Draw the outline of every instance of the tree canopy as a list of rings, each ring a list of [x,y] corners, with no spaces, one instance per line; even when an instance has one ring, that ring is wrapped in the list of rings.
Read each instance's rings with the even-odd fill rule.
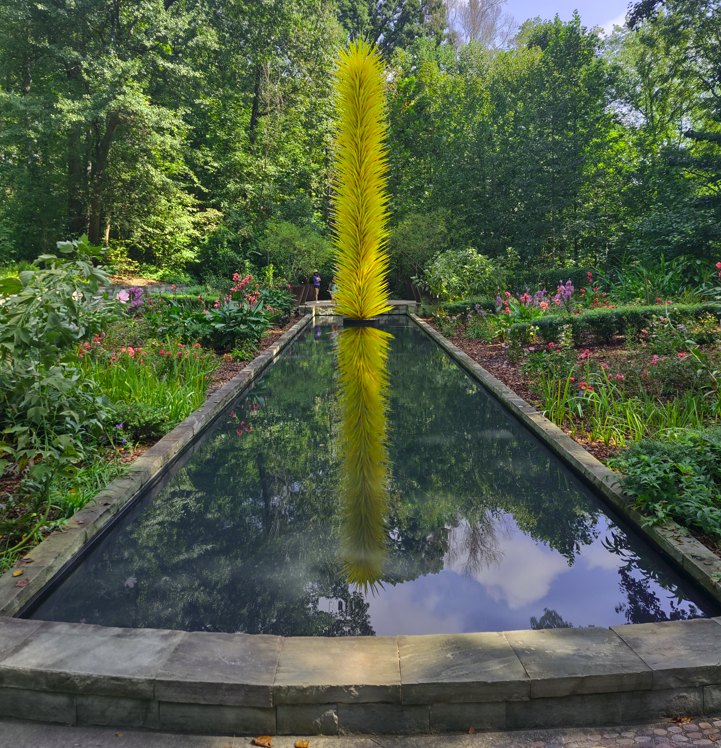
[[[386,65],[391,245],[396,290],[439,251],[472,247],[488,256],[548,267],[609,266],[624,257],[651,259],[685,254],[715,258],[721,239],[721,181],[720,11],[714,0],[644,0],[630,7],[627,26],[608,35],[585,26],[581,17],[527,20],[504,37],[482,2],[465,9],[492,31],[462,31],[457,3],[428,0],[123,0],[50,0],[45,4],[0,0],[0,263],[33,259],[60,240],[87,234],[92,243],[108,243],[113,262],[130,267],[142,264],[187,271],[203,277],[224,276],[247,263],[264,266],[267,230],[282,221],[329,238],[332,231],[332,70],[339,48],[360,35],[379,45]],[[432,233],[419,228],[433,220]]]

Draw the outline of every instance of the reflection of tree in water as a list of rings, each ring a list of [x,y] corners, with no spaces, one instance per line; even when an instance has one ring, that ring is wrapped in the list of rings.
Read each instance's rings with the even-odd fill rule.
[[[672,620],[686,620],[699,617],[703,614],[691,603],[686,602],[672,586],[659,567],[646,557],[641,559],[626,535],[614,530],[603,541],[604,548],[626,561],[619,569],[620,588],[627,598],[627,602],[615,605],[616,613],[623,613],[628,623],[645,623]],[[668,592],[670,612],[666,613],[658,596],[654,590],[652,584]]]
[[[467,576],[473,576],[483,569],[499,565],[503,557],[500,541],[502,537],[508,538],[511,531],[505,516],[495,516],[491,511],[484,511],[481,517],[463,518],[450,532],[448,550],[445,557],[445,566],[456,568],[460,565],[463,574]]]
[[[540,619],[532,616],[530,619],[530,623],[531,629],[539,630],[544,629],[573,628],[573,624],[570,622],[564,621],[560,614],[554,609],[544,608],[544,612]]]
[[[338,491],[340,414],[336,393],[337,375],[330,338],[324,335],[316,345],[311,336],[292,345],[292,356],[283,357],[244,401],[237,404],[197,453],[132,524],[116,530],[92,563],[86,563],[57,594],[53,609],[38,617],[109,625],[294,635],[373,635],[367,601],[347,580],[342,555],[343,520]],[[443,571],[444,560],[454,559],[473,576],[484,566],[499,562],[505,526],[502,517],[510,515],[521,533],[561,553],[571,565],[580,549],[594,541],[601,512],[551,456],[541,449],[419,331],[402,334],[395,332],[390,356],[388,501],[384,516],[386,556],[382,582],[393,585]],[[661,620],[658,604],[648,599],[630,552],[621,577],[629,602],[622,608],[629,619]],[[539,626],[551,621],[551,611],[537,619]],[[691,616],[677,606],[673,617]],[[661,585],[663,574],[647,577]],[[128,578],[138,579],[132,587],[124,585]]]

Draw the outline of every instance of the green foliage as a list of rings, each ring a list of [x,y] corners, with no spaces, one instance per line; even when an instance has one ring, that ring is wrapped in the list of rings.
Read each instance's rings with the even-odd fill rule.
[[[443,301],[453,301],[470,297],[474,295],[490,295],[504,288],[504,273],[498,264],[480,254],[473,247],[463,250],[445,250],[427,265],[421,277],[414,280]]]
[[[600,272],[599,276],[602,282],[608,289],[613,300],[624,303],[636,301],[646,305],[669,299],[679,300],[686,296],[695,296],[701,281],[697,271],[696,262],[693,257],[679,256],[668,262],[662,253],[660,259],[636,261],[632,263],[625,254],[618,267],[606,273]]]
[[[262,245],[268,260],[294,285],[308,282],[316,269],[325,268],[330,260],[332,251],[330,242],[310,226],[299,226],[283,220],[276,220],[268,223]]]
[[[669,306],[636,306],[590,309],[571,316],[552,314],[542,316],[530,322],[518,322],[509,329],[509,335],[520,338],[529,335],[531,325],[536,327],[541,338],[548,342],[556,342],[565,324],[570,326],[574,339],[580,340],[584,334],[588,333],[601,343],[607,341],[615,335],[633,335],[652,325],[654,318],[665,318],[670,314],[685,320],[703,319],[710,314],[721,316],[721,309],[714,305],[690,304],[676,304]]]
[[[72,348],[100,331],[117,313],[116,304],[99,294],[100,287],[107,284],[107,273],[92,262],[100,259],[100,251],[83,237],[78,242],[58,242],[58,250],[63,257],[44,255],[37,260],[48,268],[21,271],[17,276],[0,279],[0,402],[0,470],[12,463],[23,474],[22,491],[29,495],[36,511],[16,521],[17,536],[8,528],[0,548],[0,558],[11,557],[36,538],[47,520],[52,504],[50,492],[54,479],[69,475],[92,454],[103,431],[109,402],[81,373],[72,355]]]
[[[206,308],[206,303],[195,299],[177,299],[171,296],[164,296],[143,307],[143,315],[152,333],[160,337],[169,336],[179,337],[187,342],[200,341],[206,346],[222,350],[232,349],[246,342],[257,343],[270,324],[270,315],[264,309],[264,304],[262,300],[255,302],[222,299]],[[284,302],[288,306],[287,295],[283,295]]]
[[[155,418],[154,434],[162,435],[162,424],[166,423],[165,433],[204,403],[208,385],[208,376],[217,364],[211,355],[199,347],[189,347],[171,339],[162,342],[150,341],[142,348],[125,347],[117,351],[107,349],[100,338],[88,347],[83,347],[78,354],[82,373],[86,381],[93,383],[116,408],[112,412],[112,419],[120,418],[117,408],[140,407],[138,422],[130,417],[130,426],[126,431],[132,440],[138,439],[142,430],[151,428]]]
[[[649,517],[649,523],[661,523],[673,519],[684,525],[696,527],[709,534],[721,537],[721,472],[719,468],[721,453],[721,433],[717,428],[705,431],[675,434],[673,439],[661,441],[642,441],[634,445],[619,458],[609,461],[610,466],[624,474],[622,483],[624,491],[635,498],[637,508]]]
[[[405,292],[403,284],[415,276],[421,275],[425,266],[438,254],[447,248],[450,240],[448,226],[450,217],[447,211],[433,211],[428,213],[413,213],[407,216],[391,229],[388,240],[388,252],[393,274],[393,283]]]
[[[587,268],[540,268],[538,269],[516,269],[511,273],[508,282],[509,290],[515,293],[524,293],[527,289],[531,292],[544,289],[552,293],[556,288],[570,280],[574,288],[579,289],[585,286],[587,282],[587,275],[591,270]]]

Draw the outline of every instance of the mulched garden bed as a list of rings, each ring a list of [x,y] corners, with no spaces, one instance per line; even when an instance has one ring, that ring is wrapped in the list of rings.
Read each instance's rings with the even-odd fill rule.
[[[213,371],[210,386],[208,392],[208,397],[238,374],[249,364],[252,359],[245,360],[221,361],[218,367]],[[256,352],[253,357],[254,358],[274,343],[286,332],[290,329],[298,322],[297,318],[291,317],[288,323],[283,326],[275,326],[266,332],[261,339]]]
[[[530,388],[527,381],[521,376],[520,365],[510,364],[507,360],[503,349],[500,343],[487,344],[475,339],[466,338],[461,336],[446,336],[452,343],[531,405],[540,410],[542,406],[540,399]],[[617,449],[600,443],[592,442],[578,435],[572,436],[569,429],[565,432],[598,459],[604,461],[617,454]],[[424,320],[437,329],[431,320]]]

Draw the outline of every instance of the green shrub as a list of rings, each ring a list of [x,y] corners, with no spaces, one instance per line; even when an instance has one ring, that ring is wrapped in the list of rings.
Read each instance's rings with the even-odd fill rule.
[[[441,300],[448,302],[467,298],[473,295],[489,296],[505,288],[505,271],[494,261],[480,254],[473,247],[462,250],[448,250],[439,254],[427,265],[421,277],[414,278],[415,282]]]
[[[309,282],[314,270],[327,266],[332,254],[332,246],[330,241],[309,226],[299,226],[284,220],[275,220],[268,223],[262,246],[270,262],[294,285]]]
[[[442,304],[442,309],[450,315],[454,315],[463,313],[466,314],[476,311],[477,306],[484,311],[492,314],[496,312],[496,306],[495,299],[489,296],[480,296],[476,297],[472,297],[460,301],[448,302]]]
[[[721,537],[721,429],[709,429],[693,433],[683,434],[671,441],[656,441],[644,440],[632,446],[621,457],[608,461],[611,467],[624,473],[622,480],[624,491],[635,498],[637,507],[649,517],[649,523],[665,522],[672,519],[688,526],[695,526],[707,533]]]
[[[591,268],[540,268],[533,270],[517,270],[511,274],[508,280],[509,290],[515,294],[523,293],[529,288],[531,292],[544,289],[551,293],[555,292],[558,286],[565,284],[569,279],[576,290],[588,284],[588,272],[595,272]]]
[[[652,323],[654,317],[658,318],[673,314],[676,319],[701,319],[712,313],[717,317],[721,316],[721,308],[717,305],[678,305],[667,306],[643,306],[593,309],[569,316],[549,314],[529,322],[516,323],[509,328],[508,334],[510,338],[519,340],[529,336],[531,325],[537,327],[539,336],[547,342],[556,341],[564,325],[570,325],[574,340],[579,341],[585,333],[591,334],[593,338],[601,342],[606,342],[615,335],[637,334]]]
[[[157,440],[166,434],[172,427],[169,411],[165,407],[146,403],[123,403],[114,407],[111,412],[115,427],[128,441],[137,442],[147,442]]]

